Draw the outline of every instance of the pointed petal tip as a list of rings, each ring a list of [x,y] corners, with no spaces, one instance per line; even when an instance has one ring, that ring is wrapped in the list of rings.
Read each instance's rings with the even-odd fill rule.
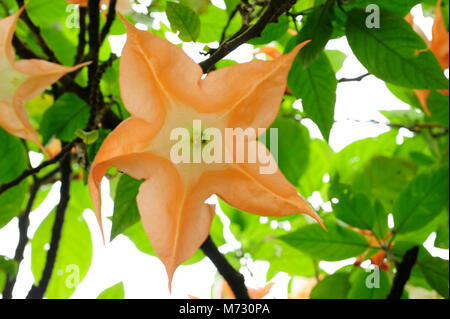
[[[130,28],[134,28],[134,26],[123,16],[118,12],[115,14],[117,14],[124,24],[127,30],[127,34],[130,29]]]

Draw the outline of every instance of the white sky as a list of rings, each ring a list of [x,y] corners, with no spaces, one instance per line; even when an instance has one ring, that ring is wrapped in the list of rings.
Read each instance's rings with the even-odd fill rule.
[[[89,225],[93,242],[94,254],[91,267],[87,275],[78,287],[72,298],[96,298],[100,292],[120,281],[124,282],[125,298],[186,298],[191,295],[206,299],[210,298],[211,288],[216,276],[216,270],[213,264],[206,258],[200,262],[189,266],[180,266],[174,276],[172,294],[168,292],[166,272],[162,264],[157,258],[142,253],[136,249],[133,243],[124,236],[120,235],[112,242],[103,246],[99,229],[93,212],[87,209],[83,215]],[[380,80],[370,76],[359,82],[338,83],[335,117],[336,122],[331,132],[330,144],[335,151],[339,151],[347,145],[357,140],[378,135],[388,130],[387,126],[363,123],[368,120],[387,121],[378,111],[383,110],[406,109],[410,107],[395,98]],[[327,49],[337,49],[347,54],[347,58],[342,68],[337,74],[337,78],[345,77],[349,78],[358,76],[368,72],[353,55],[345,37],[328,42]],[[59,201],[59,183],[57,183],[41,206],[31,213],[28,235],[31,238],[41,222]],[[29,243],[25,250],[25,258],[21,265],[16,286],[12,295],[16,298],[24,298],[34,281],[30,268],[31,260],[31,248]],[[0,231],[0,255],[13,258],[18,239],[17,217]],[[249,264],[253,277],[243,268],[247,285],[251,287],[263,287],[265,283],[265,275],[268,269],[268,263],[259,261]],[[111,228],[111,223],[107,217],[113,214],[113,202],[109,195],[109,184],[104,179],[102,183],[103,215],[103,223],[107,239]],[[275,284],[268,297],[286,298],[289,275],[280,273],[274,279]],[[245,43],[226,58],[242,62],[253,60],[253,47]],[[432,18],[423,18],[419,5],[412,10],[416,23],[431,37]],[[205,58],[197,53],[203,48],[203,44],[186,43],[182,48],[197,62]],[[225,225],[228,247],[236,247],[240,244],[234,239],[227,227],[229,222],[217,205],[218,213]],[[327,272],[332,273],[343,265],[353,263],[354,258],[336,263],[321,262],[320,266]],[[450,251],[433,248],[434,234],[427,241],[426,246],[433,255],[448,259]],[[115,36],[110,39],[114,52],[120,52],[125,40],[125,36]],[[308,120],[301,122],[308,127],[313,137],[321,137],[318,127]],[[43,157],[33,153],[30,158],[37,166]],[[171,42],[180,43],[175,34],[168,36]],[[219,7],[224,7],[222,0],[211,1]],[[156,16],[165,23],[166,19],[159,14]]]

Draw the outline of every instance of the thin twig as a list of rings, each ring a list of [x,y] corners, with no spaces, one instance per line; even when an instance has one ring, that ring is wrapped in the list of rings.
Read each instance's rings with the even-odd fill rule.
[[[75,59],[75,65],[80,63],[84,54],[85,47],[86,45],[86,21],[87,9],[80,6],[79,10],[79,14],[80,16],[79,21],[80,29],[78,39],[77,53]]]
[[[19,241],[15,252],[14,259],[19,266],[23,258],[25,247],[28,242],[27,232],[29,224],[29,215],[31,211],[38,191],[40,186],[40,182],[35,178],[34,182],[30,189],[30,196],[26,208],[19,218],[18,224],[19,232]],[[12,278],[8,278],[3,290],[3,299],[11,299],[14,286],[16,282],[16,275]]]
[[[26,10],[27,9],[24,9],[20,17],[25,23],[35,38],[38,44],[42,49],[44,53],[52,63],[53,62],[59,63],[58,59],[53,51],[47,44],[41,33],[40,28],[33,23]],[[16,1],[19,7],[20,8],[24,6],[24,0],[18,0]]]
[[[248,291],[245,285],[245,281],[243,275],[236,271],[228,262],[224,256],[220,253],[212,240],[210,235],[201,246],[201,248],[204,253],[213,263],[229,285],[234,294],[237,299],[249,299]]]
[[[342,78],[338,80],[338,83],[349,82],[361,81],[361,80],[370,75],[372,74],[370,73],[366,73],[362,75],[354,78]]]
[[[116,6],[117,0],[111,0],[109,7],[105,25],[104,26],[101,32],[100,41],[100,45],[103,43],[106,38],[115,19],[116,15]]]
[[[42,299],[46,291],[51,278],[57,255],[57,253],[61,237],[65,214],[70,198],[70,192],[71,158],[70,154],[61,159],[61,178],[60,201],[56,210],[55,218],[52,230],[52,235],[49,249],[47,255],[45,266],[40,280],[37,286],[32,286],[26,298],[29,299]]]
[[[100,95],[99,90],[99,84],[100,80],[97,76],[99,60],[100,39],[99,30],[99,6],[100,0],[92,0],[88,2],[89,25],[89,31],[88,29],[89,37],[89,57],[92,62],[88,68],[88,87],[90,88],[89,99],[89,103],[91,106],[91,111],[88,125],[89,129],[94,127],[95,115],[99,107],[100,102],[99,99]]]
[[[44,168],[48,166],[56,163],[62,159],[67,153],[71,151],[72,148],[76,141],[73,141],[62,149],[60,153],[53,158],[49,160],[44,162],[38,166],[34,168],[26,170],[20,175],[16,178],[10,182],[4,184],[0,186],[0,195],[8,189],[17,185],[23,180],[28,177],[36,174],[42,170]]]
[[[404,256],[402,261],[398,267],[397,272],[394,278],[392,287],[386,299],[400,299],[403,293],[404,288],[406,284],[410,277],[411,271],[417,260],[419,250],[419,246],[415,246],[407,251]]]

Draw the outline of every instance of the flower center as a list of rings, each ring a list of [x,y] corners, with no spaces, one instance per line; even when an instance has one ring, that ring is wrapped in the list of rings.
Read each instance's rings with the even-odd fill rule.
[[[24,82],[25,76],[14,69],[13,69],[5,55],[0,55],[0,72],[1,76],[0,87],[0,100],[8,102],[12,102],[12,99],[17,88]]]

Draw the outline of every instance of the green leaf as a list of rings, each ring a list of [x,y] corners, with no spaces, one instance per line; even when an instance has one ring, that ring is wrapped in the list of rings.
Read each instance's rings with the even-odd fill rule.
[[[78,129],[82,129],[87,125],[89,117],[90,108],[88,104],[77,96],[71,93],[66,93],[56,100],[54,105],[45,112],[42,119],[40,128],[43,136],[43,144],[45,144],[54,136],[64,141],[71,141],[76,137],[75,132]]]
[[[384,239],[388,233],[389,229],[388,224],[388,215],[385,210],[383,206],[379,200],[376,200],[374,206],[373,210],[374,214],[374,223],[372,229],[372,231],[376,238],[380,240]]]
[[[330,9],[329,0],[323,9],[317,9],[303,18],[306,20],[302,22],[302,27],[295,39],[295,43],[299,44],[307,40],[311,40],[299,53],[297,57],[298,61],[304,70],[319,58],[332,34],[333,28],[331,22],[333,15],[333,11]]]
[[[332,66],[334,72],[337,73],[342,67],[344,62],[347,57],[348,56],[344,53],[338,50],[326,50],[324,51],[330,62]]]
[[[380,200],[387,210],[391,210],[395,201],[401,192],[403,191],[414,176],[417,170],[417,165],[411,161],[395,157],[375,156],[370,161],[361,173],[356,176],[353,185],[352,183],[353,189],[358,189],[358,192],[364,193],[371,198],[376,198]]]
[[[19,138],[15,137],[4,130],[0,126],[0,185],[9,182],[18,176],[27,167],[28,163],[28,156],[24,147]]]
[[[250,44],[257,45],[261,45],[266,44],[279,39],[287,32],[289,25],[289,19],[286,15],[282,15],[277,22],[272,23],[267,26],[263,31],[260,37],[254,38],[247,42]]]
[[[448,206],[449,178],[449,170],[447,166],[431,172],[422,174],[413,179],[406,190],[401,193],[395,204],[393,213],[394,221],[394,230],[398,233],[405,233],[413,231],[423,227],[436,217],[440,213],[444,207]]]
[[[106,289],[97,296],[97,299],[124,299],[124,294],[125,296],[123,282],[120,282]]]
[[[310,141],[308,129],[294,119],[285,118],[281,115],[276,118],[276,119],[267,132],[259,138],[265,138],[265,144],[270,150],[270,146],[271,134],[271,129],[277,129],[278,139],[277,147],[278,155],[276,158],[279,168],[286,177],[293,185],[297,185],[300,178],[308,166],[309,156],[309,141]],[[271,153],[275,154],[274,150],[272,148]]]
[[[439,293],[439,294],[448,299],[449,297],[449,261],[442,259],[438,257],[432,257],[425,248],[421,247],[418,258],[417,264],[423,275],[428,284]]]
[[[179,38],[184,41],[196,41],[200,34],[200,20],[196,13],[190,8],[184,5],[172,2],[167,2],[166,11],[167,17],[171,25],[172,31],[179,31]]]
[[[328,144],[322,140],[318,139],[312,139],[310,142],[309,163],[306,169],[303,173],[298,184],[299,191],[302,196],[307,197],[311,196],[314,191],[320,190],[323,184],[323,178],[325,174],[329,172],[330,165],[334,155],[334,152]]]
[[[92,256],[93,252],[90,231],[82,215],[82,211],[73,206],[69,203],[65,216],[62,232],[55,263],[50,281],[45,296],[50,299],[53,298],[69,298],[74,292],[78,285],[85,276],[91,264]],[[40,225],[31,241],[31,267],[36,283],[40,281],[46,260],[47,254],[46,246],[50,243],[55,216],[55,211],[52,211]]]
[[[331,128],[334,121],[334,110],[336,99],[336,93],[337,81],[332,67],[326,55],[322,53],[315,62],[311,64],[308,68],[304,69],[298,55],[295,59],[288,76],[288,86],[293,94],[298,98],[301,98],[304,111],[308,117],[309,117],[318,125],[321,132],[325,139],[328,140]]]
[[[446,127],[450,126],[449,125],[449,95],[444,95],[439,93],[435,91],[431,91],[428,97],[427,102],[427,106],[431,114],[431,119],[436,122]]]
[[[87,132],[81,129],[77,129],[75,132],[76,136],[80,137],[85,144],[88,145],[92,144],[98,139],[99,135],[99,134],[98,130]]]
[[[390,124],[407,125],[412,125],[421,122],[423,122],[424,118],[424,117],[423,113],[419,112],[414,109],[410,109],[406,110],[398,110],[384,111],[380,111],[380,113],[388,119]]]
[[[25,149],[19,138],[12,136],[0,127],[0,185],[10,182],[12,180],[22,173],[28,166],[28,157]],[[0,228],[6,225],[9,221],[20,213],[22,204],[26,194],[28,182],[25,180],[19,184],[9,189],[0,195]]]
[[[380,10],[380,28],[367,28],[366,19],[368,15],[364,10],[354,9],[348,13],[348,19],[346,27],[347,40],[356,56],[369,72],[383,80],[404,87],[420,89],[443,89],[448,87],[448,80],[445,76],[435,56],[428,50],[425,43],[402,17],[385,10]]]
[[[309,255],[305,254],[289,245],[281,241],[277,240],[278,241],[270,241],[266,242],[265,247],[261,247],[260,250],[267,248],[267,253],[264,257],[260,253],[256,254],[252,254],[252,258],[270,261],[270,267],[267,274],[267,280],[272,279],[278,272],[284,272],[292,276],[296,275],[298,276],[311,277],[315,275],[315,269],[313,260]]]
[[[376,268],[367,272],[363,269],[358,269],[356,273],[351,278],[352,287],[347,297],[349,299],[385,299],[390,289],[390,283],[386,273],[378,268]]]
[[[436,232],[436,237],[434,245],[439,248],[445,249],[449,249],[449,218],[448,213],[445,214],[445,219],[441,222]]]
[[[337,274],[330,275],[326,277],[322,280],[318,282],[312,290],[310,294],[310,299],[345,299],[351,287],[349,280],[350,274],[346,273],[335,273]]]
[[[374,214],[370,200],[363,193],[354,193],[349,186],[341,184],[334,178],[331,188],[330,186],[330,196],[337,197],[338,202],[332,204],[336,217],[350,225],[362,229],[371,230],[374,226]]]
[[[206,13],[200,15],[201,27],[200,34],[198,38],[198,42],[207,43],[221,40],[222,33],[224,28],[227,23],[228,17],[227,11],[221,9],[213,5],[209,5],[207,9]],[[241,19],[239,14],[236,14],[234,18],[232,19],[226,34],[227,35],[233,34],[235,32],[241,27]]]
[[[415,5],[421,2],[421,0],[376,0],[378,1],[370,0],[357,0],[349,2],[351,3],[345,7],[353,8],[357,7],[358,8],[366,8],[368,5],[375,4],[381,8],[394,12],[402,16],[406,15]]]
[[[21,211],[22,204],[24,200],[28,190],[28,185],[27,181],[23,181],[18,185],[9,189],[5,192],[0,195],[0,228],[4,227],[7,224],[15,217],[19,215]]]
[[[355,177],[369,162],[373,156],[378,155],[391,156],[398,147],[396,141],[397,132],[394,129],[388,132],[373,138],[368,138],[357,141],[347,146],[334,156],[331,169],[331,176],[338,172],[339,174],[341,182],[348,184],[352,184]]]
[[[330,261],[336,261],[360,255],[368,248],[368,243],[364,236],[356,232],[333,223],[325,223],[328,232],[322,229],[319,224],[314,224],[302,227],[295,231],[279,237],[278,238],[295,248],[310,255],[314,258]]]
[[[140,219],[140,217],[137,205],[136,198],[142,181],[137,180],[125,174],[123,174],[120,178],[117,186],[116,195],[114,199],[114,212],[112,218],[111,241],[118,235],[124,232],[128,228],[137,223]]]

